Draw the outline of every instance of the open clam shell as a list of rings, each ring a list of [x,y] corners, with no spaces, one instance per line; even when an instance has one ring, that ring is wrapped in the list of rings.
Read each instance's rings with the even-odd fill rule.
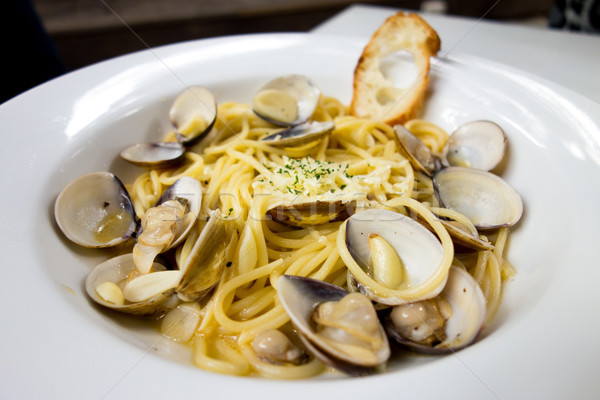
[[[180,93],[175,99],[169,111],[169,117],[176,130],[176,137],[180,143],[187,144],[200,139],[208,134],[212,128],[217,118],[217,103],[214,94],[207,88],[200,86],[190,86]]]
[[[385,325],[389,336],[400,343],[420,352],[432,354],[440,354],[454,352],[468,346],[476,340],[484,324],[486,315],[486,300],[479,286],[468,272],[458,267],[451,267],[448,281],[441,294],[451,307],[452,313],[445,323],[444,329],[445,339],[439,343],[429,346],[415,342],[402,336],[391,317],[386,318]]]
[[[494,250],[495,246],[491,243],[487,241],[482,239],[477,235],[475,235],[453,224],[448,221],[440,220],[442,224],[446,229],[452,238],[452,239],[455,244],[474,251]]]
[[[168,188],[165,191],[155,205],[159,205],[171,200],[177,200],[183,202],[187,205],[187,212],[182,223],[182,227],[178,229],[178,234],[168,248],[170,249],[179,245],[187,236],[193,227],[200,213],[202,202],[203,190],[201,184],[197,179],[190,177],[181,177]]]
[[[316,108],[320,94],[320,90],[315,86],[313,82],[303,75],[290,75],[277,78],[267,83],[259,89],[253,99],[253,111],[261,118],[276,125],[283,126],[293,126],[301,124],[307,121],[311,116]]]
[[[130,196],[122,183],[114,174],[107,172],[93,172],[79,177],[70,182],[60,193],[56,200],[54,208],[55,219],[62,232],[72,241],[82,246],[95,248],[115,246],[128,240],[136,230],[137,224],[135,212]]]
[[[478,232],[470,232],[467,227],[455,221],[440,219],[439,221],[444,227],[449,234],[455,246],[455,253],[459,250],[463,252],[468,251],[477,251],[494,250],[495,246],[491,243],[479,237]],[[430,230],[433,231],[429,224],[420,217],[418,221]]]
[[[217,117],[217,103],[214,94],[206,88],[199,86],[190,86],[180,93],[173,102],[169,112],[169,118],[175,129],[175,136],[178,142],[155,142],[134,144],[124,149],[120,154],[121,158],[136,165],[148,168],[157,168],[167,166],[181,160],[185,152],[185,145],[189,145],[207,135],[213,127]]]
[[[183,177],[174,182],[163,194],[154,207],[148,209],[142,218],[142,224],[137,236],[137,242],[133,249],[134,261],[139,271],[145,273],[149,270],[155,257],[159,254],[177,246],[186,238],[191,231],[199,215],[202,201],[202,187],[196,179],[189,177]]]
[[[515,225],[520,219],[523,212],[523,203],[519,194],[503,179],[489,172],[472,168],[460,167],[448,167],[438,172],[433,178],[433,184],[436,195],[442,206],[460,212],[471,221],[477,228],[488,229]]]
[[[449,267],[448,256],[444,257],[443,247],[437,236],[418,222],[402,214],[388,210],[376,209],[370,209],[353,214],[345,223],[345,244],[354,262],[360,267],[359,271],[352,271],[353,267],[349,266],[358,289],[373,300],[385,305],[395,305],[433,297],[440,293],[446,282]],[[370,246],[370,238],[376,235],[389,244],[400,260],[400,273],[403,277],[400,283],[394,287],[390,287],[388,282],[383,282],[376,278],[373,269],[373,256]],[[394,274],[398,271],[389,271],[389,274]]]
[[[394,130],[401,152],[409,161],[414,168],[430,176],[442,167],[441,159],[434,154],[428,147],[411,132],[408,129],[401,125],[395,125]]]
[[[176,289],[178,296],[184,301],[196,301],[200,299],[214,287],[220,280],[227,261],[226,258],[228,241],[225,221],[219,216],[217,212],[213,212],[209,217],[209,220],[196,240],[188,256],[181,267],[182,275],[181,280]]]
[[[149,168],[161,167],[168,166],[181,160],[185,152],[185,149],[182,144],[175,142],[157,142],[153,143],[141,143],[135,144],[124,149],[120,154],[121,158],[129,162],[142,167]]]
[[[355,206],[355,201],[346,201],[338,200],[332,201],[318,200],[311,202],[301,202],[289,204],[282,204],[268,210],[268,214],[276,221],[289,226],[302,227],[308,227],[346,219],[352,213]]]
[[[321,138],[330,134],[336,125],[332,121],[318,122],[312,122],[307,122],[276,132],[261,139],[264,142],[272,146],[281,147],[289,147],[298,146]]]
[[[501,127],[495,123],[490,121],[483,120],[469,122],[456,129],[450,136],[447,142],[444,150],[445,158],[450,166],[454,166],[474,168],[489,171],[495,168],[501,161],[504,155],[507,139],[505,134]]]
[[[87,292],[90,298],[101,306],[125,313],[143,316],[151,316],[160,315],[175,307],[178,302],[173,282],[179,280],[179,271],[168,271],[177,276],[170,276],[166,285],[157,285],[159,291],[150,297],[141,301],[118,304],[108,301],[100,295],[98,290],[99,286],[107,282],[115,284],[124,292],[129,275],[135,272],[136,268],[131,254],[125,254],[125,255],[114,257],[96,266],[88,275],[86,279],[85,286]],[[166,268],[160,264],[154,262],[151,274],[161,271],[166,272]]]
[[[347,347],[348,351],[344,351],[345,347],[332,345],[331,341],[324,337],[316,326],[313,320],[313,314],[320,305],[329,302],[337,302],[344,298],[349,293],[339,287],[317,280],[295,276],[283,275],[277,280],[277,290],[279,298],[289,317],[300,333],[300,338],[310,352],[327,364],[350,375],[363,375],[374,372],[377,367],[385,363],[390,355],[390,350],[383,326],[377,322],[378,326],[375,334],[381,345],[373,349],[363,348],[359,350],[351,351],[352,346]],[[347,336],[340,333],[338,337],[343,343]]]

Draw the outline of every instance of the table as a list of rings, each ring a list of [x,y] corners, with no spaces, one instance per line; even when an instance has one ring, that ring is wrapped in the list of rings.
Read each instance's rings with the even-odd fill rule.
[[[458,53],[469,54],[508,65],[536,75],[576,92],[600,104],[600,35],[561,31],[538,27],[460,17],[431,14],[421,14],[436,31],[442,40],[442,48],[438,56],[442,57]],[[398,10],[391,8],[357,4],[349,7],[312,30],[316,34],[325,34],[354,36],[366,39],[365,43],[386,18]]]

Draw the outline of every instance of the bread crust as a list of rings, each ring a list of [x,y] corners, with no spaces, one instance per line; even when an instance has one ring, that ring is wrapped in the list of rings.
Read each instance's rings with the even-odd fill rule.
[[[441,42],[435,30],[417,14],[411,13],[398,12],[387,19],[372,36],[369,42],[365,47],[354,71],[353,96],[350,107],[352,114],[358,117],[383,121],[391,125],[402,124],[408,120],[417,117],[424,101],[429,81],[430,57],[435,56],[441,47]],[[401,50],[406,51],[412,54],[418,71],[418,75],[414,82],[407,88],[394,88],[392,82],[383,76],[380,70],[380,61],[386,56]]]

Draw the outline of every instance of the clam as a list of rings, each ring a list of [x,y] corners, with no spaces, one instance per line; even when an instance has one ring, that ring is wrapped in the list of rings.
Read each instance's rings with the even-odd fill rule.
[[[178,142],[158,142],[134,144],[124,149],[120,154],[121,158],[136,165],[148,168],[155,168],[167,166],[181,160],[185,152],[185,146],[191,144],[207,135],[213,127],[217,117],[217,103],[214,94],[205,87],[197,86],[192,86],[187,88],[178,95],[173,102],[169,112],[169,118],[175,129],[175,136]]]
[[[394,130],[400,149],[403,154],[409,161],[414,168],[430,176],[437,170],[441,169],[442,165],[441,159],[437,156],[419,139],[415,135],[402,125],[395,125]]]
[[[162,195],[154,207],[147,210],[143,218],[141,230],[133,250],[134,261],[140,272],[147,273],[154,259],[157,255],[178,245],[185,239],[193,227],[199,215],[202,201],[202,187],[196,179],[189,177],[182,177],[170,186]]]
[[[496,247],[493,244],[479,237],[478,232],[472,232],[465,226],[457,221],[451,220],[439,219],[439,221],[444,227],[452,239],[452,240],[455,245],[455,251],[460,250],[464,251],[473,250],[477,251],[492,250]],[[418,218],[418,221],[430,230],[433,230],[427,222],[421,218]]]
[[[187,212],[179,227],[178,233],[169,247],[170,249],[180,244],[188,235],[200,213],[202,202],[203,189],[200,183],[197,179],[190,177],[181,177],[165,190],[157,202],[158,205],[171,200],[176,200],[185,204]]]
[[[85,288],[90,298],[101,306],[125,313],[146,316],[160,315],[175,307],[179,301],[175,293],[175,287],[179,281],[181,275],[180,271],[170,271],[160,264],[154,263],[150,273],[139,277],[131,254],[124,254],[110,259],[96,266],[86,277]]]
[[[200,299],[212,289],[220,280],[227,261],[226,258],[228,241],[225,222],[216,211],[211,213],[207,223],[196,240],[188,256],[181,267],[182,275],[181,280],[176,289],[178,296],[184,301],[196,301]]]
[[[333,130],[335,125],[333,121],[318,122],[312,121],[314,122],[307,122],[285,129],[281,130],[262,138],[261,141],[262,141],[272,146],[283,147],[287,147],[298,146],[321,138],[330,134]]]
[[[444,151],[445,158],[450,166],[469,167],[489,171],[495,168],[503,158],[506,146],[506,137],[501,127],[495,123],[490,121],[480,120],[482,121],[472,121],[461,126],[451,134],[446,144]]]
[[[501,161],[505,152],[507,139],[501,127],[494,122],[483,120],[466,123],[462,125],[451,134],[443,149],[442,153],[439,157],[406,128],[400,125],[393,126],[402,152],[408,159],[414,168],[430,176],[445,166],[457,166],[473,168],[489,171],[495,168]]]
[[[355,205],[354,201],[341,200],[329,201],[324,200],[308,201],[303,200],[296,203],[282,204],[267,210],[273,220],[289,226],[302,227],[308,227],[346,219],[353,211]]]
[[[446,229],[450,235],[455,245],[463,246],[461,247],[477,251],[494,250],[495,246],[491,243],[480,238],[478,234],[474,234],[470,232],[463,226],[453,221],[439,220]]]
[[[306,354],[301,348],[294,344],[286,334],[276,329],[267,329],[256,336],[251,345],[256,355],[259,359],[272,364],[281,365],[290,364],[299,365],[305,362],[307,358]]]
[[[180,143],[187,144],[200,139],[206,135],[212,128],[216,120],[217,114],[217,104],[216,99],[213,93],[205,87],[197,86],[191,86],[180,93],[175,99],[169,112],[169,117],[176,130],[176,137]]]
[[[523,202],[518,193],[503,179],[487,171],[463,167],[448,167],[438,172],[433,178],[433,182],[435,193],[442,206],[460,212],[471,221],[477,228],[484,229],[511,226],[519,221],[523,212]]]
[[[120,153],[121,158],[136,165],[149,168],[168,166],[181,160],[185,152],[185,148],[181,143],[175,142],[157,142],[155,143],[139,143],[128,147]]]
[[[434,299],[400,305],[393,308],[385,322],[388,335],[396,341],[417,351],[433,354],[439,354],[457,351],[469,345],[475,341],[483,326],[486,315],[486,300],[479,286],[468,272],[458,267],[453,266],[450,270],[448,281],[442,293]]]
[[[107,172],[96,172],[83,175],[73,180],[61,191],[56,200],[54,208],[55,219],[59,227],[68,239],[82,246],[89,247],[108,247],[120,244],[128,240],[135,232],[137,228],[136,216],[130,196],[122,183],[114,174]]]
[[[435,297],[443,288],[447,278],[447,271],[450,266],[444,254],[442,245],[437,236],[418,222],[407,216],[393,211],[378,209],[369,209],[354,214],[345,223],[345,243],[354,265],[357,265],[358,270],[346,263],[351,271],[356,287],[371,299],[381,304],[394,305]]]
[[[138,240],[134,248],[134,257],[140,271],[145,273],[149,270],[156,255],[178,245],[189,233],[200,212],[202,197],[202,187],[198,181],[189,177],[180,178],[165,191],[155,206],[147,211],[140,229],[131,199],[123,184],[114,174],[107,172],[94,172],[79,177],[72,181],[61,191],[55,203],[55,218],[58,225],[68,239],[80,245],[87,247],[109,247],[118,245],[137,235]]]
[[[290,75],[277,78],[267,83],[259,89],[253,99],[252,108],[256,115],[265,120],[276,125],[283,126],[293,126],[301,124],[307,121],[311,116],[316,108],[320,94],[320,90],[306,77],[302,75]]]
[[[313,279],[286,275],[282,275],[277,282],[277,290],[280,301],[300,335],[302,341],[310,352],[327,364],[350,375],[363,375],[373,372],[387,361],[390,355],[389,342],[372,304],[365,296],[359,293],[349,293],[339,287]]]

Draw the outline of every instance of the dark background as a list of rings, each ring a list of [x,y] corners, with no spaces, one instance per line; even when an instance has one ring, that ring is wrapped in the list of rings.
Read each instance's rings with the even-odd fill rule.
[[[355,2],[345,0],[3,0],[0,15],[0,37],[3,53],[0,103],[36,85],[61,74],[106,59],[144,49],[181,41],[225,35],[264,32],[306,32]],[[365,1],[359,3],[389,6],[410,10],[434,11],[453,15],[528,23],[533,20],[538,25],[546,26],[554,0],[397,0]]]

